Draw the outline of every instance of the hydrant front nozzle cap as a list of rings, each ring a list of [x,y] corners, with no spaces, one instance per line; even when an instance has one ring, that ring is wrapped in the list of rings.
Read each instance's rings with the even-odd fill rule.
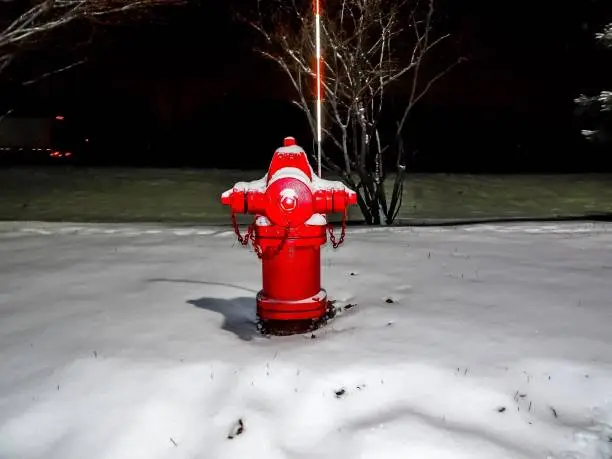
[[[287,147],[290,146],[294,146],[296,145],[296,141],[294,137],[288,136],[290,137],[285,137],[283,142],[283,146]]]

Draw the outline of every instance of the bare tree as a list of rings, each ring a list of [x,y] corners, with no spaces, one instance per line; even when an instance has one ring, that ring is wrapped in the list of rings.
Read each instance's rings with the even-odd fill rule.
[[[577,114],[585,116],[595,127],[594,129],[585,129],[581,132],[587,139],[604,143],[609,143],[612,139],[612,135],[609,130],[612,125],[612,91],[608,90],[604,90],[593,96],[580,95],[575,101],[577,105]],[[612,24],[607,24],[601,32],[595,34],[595,39],[602,45],[607,48],[612,49]]]
[[[56,33],[74,23],[86,21],[96,25],[107,25],[130,19],[139,19],[154,7],[174,5],[184,3],[184,0],[1,0],[0,5],[1,18],[0,23],[0,74],[4,71],[19,58],[23,51],[40,46],[51,34]],[[66,70],[82,63],[82,59],[71,62],[60,68],[49,69],[41,74],[33,76],[31,80],[24,81],[23,84],[32,83],[53,74]]]
[[[358,193],[358,202],[367,224],[393,223],[399,211],[403,192],[406,154],[402,135],[412,110],[434,83],[449,70],[449,65],[424,80],[423,62],[448,35],[434,33],[434,0],[330,0],[325,2],[325,12],[321,21],[324,56],[324,127],[325,141],[322,156],[323,166],[339,176]],[[314,13],[310,2],[297,0],[258,0],[257,19],[247,21],[265,39],[265,45],[259,51],[280,66],[294,88],[297,96],[294,103],[305,113],[314,136],[316,127],[315,111],[313,101],[315,70]],[[396,83],[396,93],[403,89],[405,103],[392,129],[382,130],[381,116],[389,103],[389,88]],[[391,162],[396,172],[389,201],[385,185],[388,167]]]

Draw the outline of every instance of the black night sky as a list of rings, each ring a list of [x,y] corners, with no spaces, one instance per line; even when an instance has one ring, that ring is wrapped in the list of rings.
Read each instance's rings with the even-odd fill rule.
[[[289,104],[290,89],[276,67],[253,53],[253,36],[233,16],[232,11],[243,7],[244,2],[212,0],[163,12],[163,17],[137,27],[117,26],[101,31],[71,29],[51,38],[44,48],[32,52],[2,81],[3,106],[23,116],[51,116],[61,112],[72,127],[92,139],[90,151],[79,160],[91,164],[113,164],[147,166],[259,168],[266,165],[273,151],[286,135],[294,135],[306,148],[311,140],[302,115]],[[434,88],[415,113],[405,140],[413,153],[410,168],[417,171],[472,172],[570,172],[611,170],[604,151],[585,142],[580,135],[581,121],[575,116],[573,98],[583,92],[594,92],[612,82],[611,57],[595,43],[593,36],[612,16],[604,1],[532,2],[526,0],[438,2],[443,26],[453,35],[439,59],[467,58]],[[77,59],[86,56],[88,63],[25,87],[19,83],[19,72],[31,71],[42,61]]]

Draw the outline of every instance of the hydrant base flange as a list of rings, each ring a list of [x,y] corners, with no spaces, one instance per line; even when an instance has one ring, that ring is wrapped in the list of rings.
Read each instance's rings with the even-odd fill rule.
[[[300,300],[280,300],[267,297],[264,295],[263,290],[258,293],[257,298],[257,315],[260,320],[315,320],[320,319],[327,313],[328,303],[327,294],[325,290],[321,289],[319,293],[311,297]]]

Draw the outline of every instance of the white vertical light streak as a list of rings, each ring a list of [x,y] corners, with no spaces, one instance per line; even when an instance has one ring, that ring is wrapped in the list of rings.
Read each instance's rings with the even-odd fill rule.
[[[321,69],[321,48],[320,13],[320,0],[315,0],[315,29],[316,57],[316,87],[317,98],[316,102],[317,142],[318,172],[319,177],[321,177],[322,170],[321,161],[322,126],[322,92]]]

